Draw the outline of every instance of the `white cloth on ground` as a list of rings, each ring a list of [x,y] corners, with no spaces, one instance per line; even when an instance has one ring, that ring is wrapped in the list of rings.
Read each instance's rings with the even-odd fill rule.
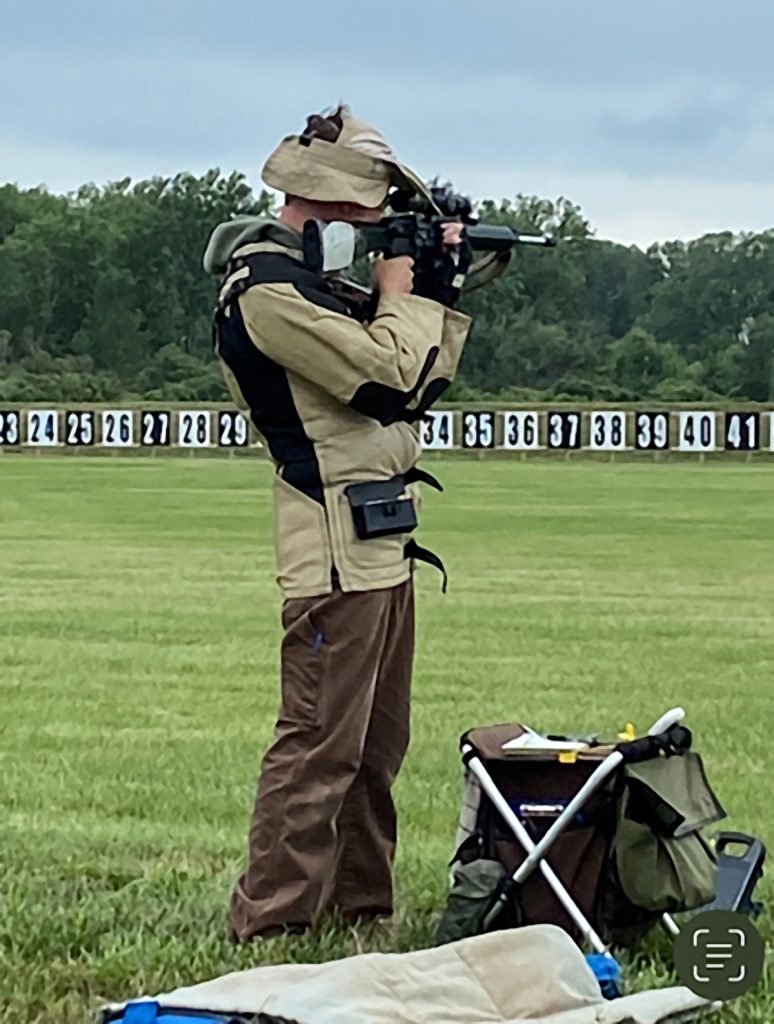
[[[157,1002],[170,1007],[238,1013],[263,1013],[303,1024],[662,1024],[690,1020],[714,1008],[682,986],[637,993],[610,1001],[604,999],[582,953],[562,929],[549,925],[539,925],[474,937],[436,948],[401,954],[370,953],[323,964],[266,966],[235,973],[159,996]]]

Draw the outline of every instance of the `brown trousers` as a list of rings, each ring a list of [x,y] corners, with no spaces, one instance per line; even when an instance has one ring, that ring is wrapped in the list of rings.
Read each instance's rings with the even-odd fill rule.
[[[287,600],[283,606],[282,701],[274,741],[263,761],[249,837],[249,862],[231,898],[231,925],[236,940],[243,941],[278,928],[311,926],[334,907],[350,918],[391,913],[393,902],[392,869],[396,840],[396,815],[391,790],[409,743],[410,683],[414,645],[414,602],[412,580],[396,587],[372,592],[335,592],[321,597]]]

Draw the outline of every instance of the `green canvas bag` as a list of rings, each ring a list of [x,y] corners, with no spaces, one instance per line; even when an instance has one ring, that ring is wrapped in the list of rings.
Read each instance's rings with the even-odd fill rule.
[[[619,805],[619,817],[615,841],[615,862],[620,883],[626,897],[636,906],[649,911],[674,913],[698,909],[714,900],[717,865],[715,856],[701,835],[703,828],[725,817],[725,813],[708,784],[700,756],[691,750],[677,756],[656,758],[626,765],[623,771],[623,790]]]
[[[466,863],[456,862],[453,868],[453,882],[444,912],[436,928],[435,943],[440,945],[482,933],[485,917],[497,894],[499,885],[505,874],[505,869],[499,861],[481,858]]]

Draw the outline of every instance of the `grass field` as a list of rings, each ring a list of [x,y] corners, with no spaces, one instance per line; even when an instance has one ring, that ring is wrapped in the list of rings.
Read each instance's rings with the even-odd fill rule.
[[[323,929],[313,937],[236,951],[225,941],[225,906],[241,861],[258,760],[271,732],[277,700],[278,596],[273,579],[267,466],[254,460],[19,458],[0,457],[0,1017],[4,1024],[86,1022],[100,1001],[163,990],[266,960],[321,959],[356,952],[364,940],[354,932]],[[521,718],[540,728],[619,730],[628,719],[644,729],[669,706],[683,703],[732,826],[774,839],[771,799],[774,758],[774,474],[770,468],[745,466],[552,464],[473,461],[435,463],[447,494],[428,494],[422,540],[443,554],[451,574],[450,592],[442,598],[435,572],[421,568],[413,746],[397,790],[402,826],[397,872],[401,906],[395,931],[379,948],[411,948],[426,943],[443,899],[459,800],[458,734],[471,725]],[[722,1020],[757,1024],[774,1020],[774,975],[770,958],[767,975],[752,994],[725,1010]],[[631,986],[668,982],[669,944],[656,935],[631,968]],[[761,926],[771,942],[773,905]]]

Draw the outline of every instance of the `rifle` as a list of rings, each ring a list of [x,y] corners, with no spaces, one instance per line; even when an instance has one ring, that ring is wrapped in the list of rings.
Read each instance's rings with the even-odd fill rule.
[[[373,224],[336,222],[307,221],[303,230],[304,263],[312,269],[326,273],[344,270],[362,256],[379,253],[385,257],[410,256],[414,261],[416,274],[432,273],[434,265],[443,258],[442,226],[452,221],[465,223],[465,235],[474,253],[484,254],[484,258],[473,263],[468,273],[471,278],[491,269],[489,273],[465,291],[489,282],[505,269],[516,246],[525,245],[549,248],[557,244],[553,235],[521,233],[505,225],[482,224],[474,217],[471,200],[444,187],[432,187],[433,206],[422,196],[403,190],[397,190],[390,194],[389,204],[394,213]]]

